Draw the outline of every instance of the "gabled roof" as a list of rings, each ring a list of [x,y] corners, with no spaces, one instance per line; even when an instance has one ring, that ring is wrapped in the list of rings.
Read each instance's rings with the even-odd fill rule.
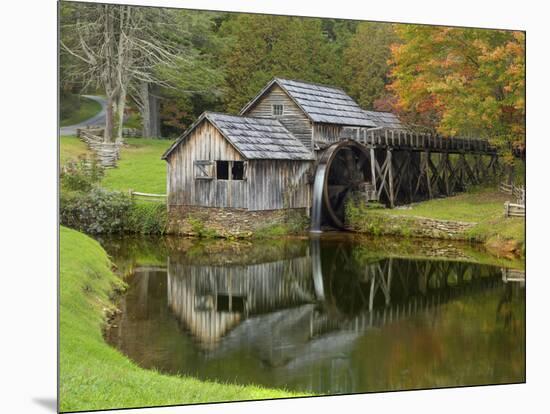
[[[381,127],[395,129],[405,129],[404,125],[400,122],[399,118],[394,114],[389,112],[385,112],[369,111],[363,110],[365,117],[374,123],[377,127]]]
[[[165,159],[205,118],[211,122],[220,132],[235,148],[243,157],[250,160],[257,159],[300,160],[314,160],[313,154],[277,120],[245,117],[209,112],[204,112],[197,120],[163,155],[161,159]]]
[[[274,84],[277,84],[302,110],[312,122],[354,126],[373,127],[377,126],[372,121],[365,117],[363,111],[355,101],[341,89],[334,87],[300,81],[279,78],[275,78],[267,84],[258,95],[247,104],[241,111],[241,115],[245,114]]]

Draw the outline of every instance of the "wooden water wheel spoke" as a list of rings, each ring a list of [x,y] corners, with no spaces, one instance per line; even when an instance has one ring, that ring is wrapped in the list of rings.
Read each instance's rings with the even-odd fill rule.
[[[328,186],[329,196],[331,198],[336,197],[338,196],[347,190],[352,186],[350,185],[330,185]]]
[[[360,173],[363,169],[365,166],[365,164],[368,160],[368,158],[365,153],[361,152],[359,156],[359,159],[357,163],[357,169],[356,171]]]
[[[343,147],[342,152],[344,154],[344,158],[346,166],[348,172],[353,172],[356,166],[353,151],[349,148],[344,148]]]
[[[370,180],[370,173],[369,156],[364,147],[353,141],[342,141],[326,149],[319,161],[319,165],[324,164],[325,169],[323,189],[323,209],[326,215],[334,225],[340,228],[344,228],[345,214],[345,206],[352,193],[360,188],[361,184]]]

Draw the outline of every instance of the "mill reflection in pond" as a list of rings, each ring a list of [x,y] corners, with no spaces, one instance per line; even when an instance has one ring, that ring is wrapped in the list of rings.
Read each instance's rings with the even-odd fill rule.
[[[519,283],[504,283],[501,269],[472,263],[371,257],[367,250],[351,243],[313,240],[289,242],[280,248],[256,249],[241,257],[235,254],[190,251],[169,254],[166,272],[137,273],[124,303],[122,319],[110,335],[111,341],[143,366],[215,380],[248,383],[321,393],[359,392],[395,389],[524,381],[523,354],[523,289]]]

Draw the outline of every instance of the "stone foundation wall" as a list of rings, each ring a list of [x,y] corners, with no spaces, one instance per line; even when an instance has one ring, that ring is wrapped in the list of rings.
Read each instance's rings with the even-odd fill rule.
[[[477,223],[433,219],[421,217],[411,217],[414,221],[415,224],[414,229],[416,234],[423,237],[440,238],[449,238],[453,239],[464,238],[466,231],[473,227]]]
[[[359,223],[353,223],[350,227],[355,231],[378,235],[378,234],[439,239],[451,239],[462,240],[467,239],[467,231],[476,225],[476,223],[436,219],[414,216],[405,216],[382,214],[378,214],[373,212],[364,214]]]
[[[196,236],[202,231],[207,232],[211,235],[222,237],[249,237],[258,229],[267,227],[273,225],[284,223],[289,213],[289,210],[273,210],[249,211],[244,209],[228,208],[221,208],[194,206],[169,206],[168,215],[168,233],[172,234]],[[307,209],[303,208],[301,209],[291,209],[293,214],[307,215]]]

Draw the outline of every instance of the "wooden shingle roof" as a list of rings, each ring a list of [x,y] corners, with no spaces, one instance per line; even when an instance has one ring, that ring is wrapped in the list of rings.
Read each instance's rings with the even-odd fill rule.
[[[162,157],[164,159],[193,131],[198,124],[205,119],[211,122],[230,143],[247,159],[309,160],[313,160],[315,156],[300,141],[277,120],[237,116],[219,113],[204,112],[197,120],[165,153]]]
[[[372,121],[365,117],[364,112],[354,100],[341,89],[334,87],[294,80],[275,78],[265,86],[259,94],[246,105],[240,113],[245,114],[275,83],[284,90],[287,94],[302,110],[313,122],[352,126],[373,127],[377,126]]]
[[[400,122],[399,118],[394,114],[389,112],[367,111],[363,110],[365,117],[374,123],[377,127],[381,127],[393,129],[405,129],[404,125]]]

